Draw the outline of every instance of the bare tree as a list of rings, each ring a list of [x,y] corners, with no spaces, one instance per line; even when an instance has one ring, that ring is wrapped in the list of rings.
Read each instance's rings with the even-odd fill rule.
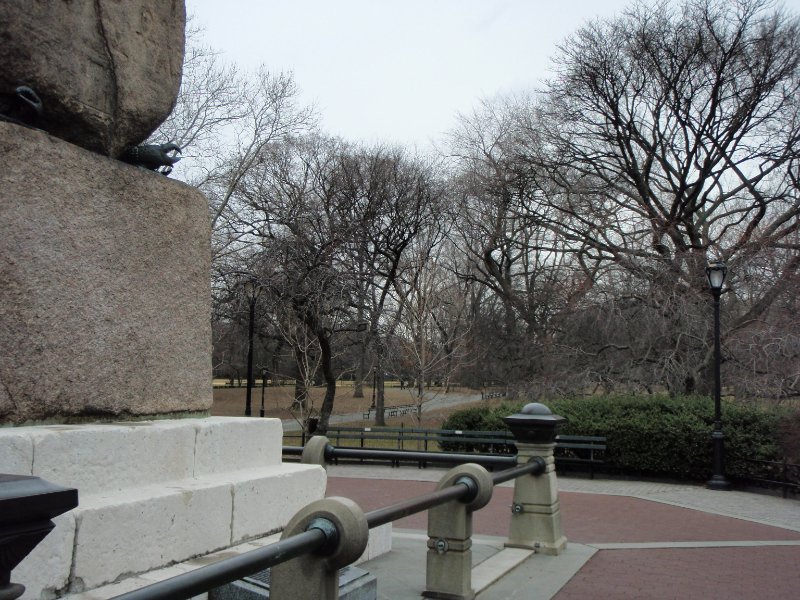
[[[507,381],[517,381],[542,373],[544,355],[552,351],[549,346],[562,312],[577,302],[593,285],[597,264],[586,256],[584,245],[565,240],[554,228],[547,227],[540,212],[530,210],[529,199],[537,193],[536,184],[519,161],[516,144],[519,136],[519,112],[526,107],[518,101],[503,98],[485,102],[468,117],[462,117],[459,128],[451,134],[450,152],[459,175],[451,182],[460,199],[453,208],[452,244],[462,253],[462,259],[456,262],[459,275],[467,281],[475,281],[489,289],[500,304],[490,308],[499,319],[493,340],[484,340],[501,359],[502,369],[495,374]]]
[[[363,224],[353,242],[350,255],[350,268],[357,276],[358,294],[354,297],[358,321],[367,325],[356,373],[357,382],[365,377],[367,351],[372,351],[372,366],[376,388],[376,425],[384,425],[384,381],[387,340],[391,337],[398,321],[397,315],[387,314],[394,284],[399,277],[402,259],[417,236],[425,227],[435,227],[438,203],[442,193],[434,167],[430,162],[409,155],[401,149],[378,146],[374,148],[353,150],[343,157],[341,164],[341,174],[344,187],[343,193],[348,196],[351,209],[350,221]]]
[[[526,164],[526,176],[536,184],[528,195],[528,210],[540,222],[567,242],[584,248],[593,261],[619,267],[643,280],[650,309],[662,315],[671,332],[660,349],[660,356],[682,372],[683,390],[707,389],[712,354],[706,333],[694,329],[699,319],[685,315],[686,308],[709,302],[703,270],[708,259],[722,259],[730,266],[730,289],[738,289],[750,264],[766,252],[779,254],[774,278],[758,287],[748,286],[751,295],[725,329],[728,336],[761,317],[787,287],[800,268],[800,248],[794,235],[800,226],[798,175],[800,168],[800,27],[797,17],[785,13],[769,0],[743,0],[727,4],[710,0],[688,0],[679,6],[666,3],[637,4],[621,18],[586,24],[560,47],[557,76],[546,85],[544,102],[535,109],[521,112],[517,157]]]
[[[174,141],[181,147],[184,158],[176,165],[172,176],[185,181],[202,191],[208,200],[212,227],[214,260],[224,266],[230,253],[238,253],[241,231],[235,226],[238,220],[231,206],[246,175],[263,161],[269,146],[314,128],[316,121],[315,109],[299,104],[297,86],[291,73],[273,73],[263,64],[254,73],[242,72],[235,65],[224,62],[216,51],[204,44],[201,30],[190,28],[187,37],[183,76],[176,106],[170,116],[150,138],[154,141]]]
[[[423,403],[426,399],[425,388],[433,380],[440,382],[447,393],[451,376],[462,363],[461,359],[466,355],[466,346],[471,324],[467,317],[468,305],[464,288],[469,285],[455,276],[447,267],[447,252],[453,250],[445,242],[445,232],[439,228],[431,228],[416,239],[403,261],[402,271],[394,286],[399,305],[399,319],[393,340],[397,351],[405,360],[394,359],[412,374],[416,389],[417,417],[421,416]]]

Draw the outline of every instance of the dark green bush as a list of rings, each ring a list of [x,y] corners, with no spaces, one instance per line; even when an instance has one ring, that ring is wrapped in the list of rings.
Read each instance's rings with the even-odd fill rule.
[[[605,436],[607,440],[605,467],[615,473],[643,476],[657,476],[699,480],[707,480],[711,473],[712,455],[710,433],[713,427],[713,401],[706,397],[673,397],[665,396],[608,396],[553,400],[546,403],[554,413],[565,417],[570,421],[559,431],[564,434]],[[736,478],[749,474],[753,468],[737,461],[736,457],[765,460],[779,460],[782,456],[778,432],[782,412],[775,410],[766,410],[724,401],[722,410],[727,460],[726,472],[729,477]],[[506,430],[502,417],[519,411],[524,403],[508,403],[495,409],[475,408],[451,414],[441,427],[448,429]]]
[[[471,431],[507,431],[502,417],[516,411],[505,412],[479,407],[471,407],[451,414],[442,424],[441,429]],[[469,443],[461,441],[441,441],[440,446],[443,451],[470,452],[489,452],[489,444],[475,443]]]

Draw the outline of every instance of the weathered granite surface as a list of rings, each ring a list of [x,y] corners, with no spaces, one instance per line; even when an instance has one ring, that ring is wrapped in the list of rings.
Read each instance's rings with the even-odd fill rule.
[[[8,93],[21,83],[30,86],[42,99],[44,114],[40,127],[56,136],[88,149],[115,157],[127,147],[140,143],[168,116],[175,103],[179,89],[184,49],[185,8],[183,0],[3,0],[0,4],[0,93]]]
[[[0,417],[1,424],[48,420],[61,421],[207,411],[211,405],[210,260],[210,232],[206,201],[198,191],[166,177],[92,153],[41,132],[0,121]]]

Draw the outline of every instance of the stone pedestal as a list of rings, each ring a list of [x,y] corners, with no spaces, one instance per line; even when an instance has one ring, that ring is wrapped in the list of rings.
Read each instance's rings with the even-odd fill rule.
[[[210,230],[206,200],[197,190],[163,176],[101,156],[40,132],[0,121],[0,369],[0,424],[74,422],[204,413],[211,407],[210,257]]]
[[[270,598],[270,581],[271,572],[269,569],[210,591],[208,595],[209,600],[265,600]],[[346,567],[340,571],[338,585],[338,600],[377,600],[377,581],[376,577],[363,570],[356,567]]]
[[[557,429],[567,420],[563,417],[553,414],[547,406],[539,403],[531,403],[524,406],[520,413],[503,418],[516,440],[518,464],[525,464],[535,457],[541,458],[545,464],[544,473],[534,476],[524,476],[516,479],[509,536],[506,547],[530,549],[543,554],[558,555],[565,549],[567,540],[562,531],[555,467],[553,454]]]
[[[531,549],[543,554],[558,555],[566,548],[567,538],[563,535],[553,454],[555,444],[528,444],[517,442],[518,464],[525,464],[533,457],[542,457],[546,464],[545,472],[537,476],[524,476],[516,479],[509,535],[505,547]]]
[[[79,490],[79,507],[55,519],[56,529],[12,572],[12,580],[26,585],[26,598],[49,598],[89,590],[124,577],[146,572],[281,530],[301,506],[323,497],[327,477],[320,466],[281,463],[282,428],[279,420],[247,418],[207,418],[93,425],[57,425],[0,429],[0,472],[38,476]]]
[[[428,518],[428,535],[426,563],[426,586],[421,596],[428,598],[452,600],[471,600],[476,597],[472,584],[472,513],[488,504],[493,492],[493,484],[491,476],[484,468],[476,464],[466,463],[447,471],[436,488],[440,490],[458,484],[463,478],[471,481],[473,498],[466,500],[454,500],[429,509]]]

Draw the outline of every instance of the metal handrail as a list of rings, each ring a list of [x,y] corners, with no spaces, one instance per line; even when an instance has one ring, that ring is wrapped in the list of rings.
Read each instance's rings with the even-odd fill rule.
[[[470,491],[469,485],[466,481],[458,480],[453,486],[439,490],[380,509],[373,510],[365,514],[369,528],[371,529],[404,517],[415,514],[450,501],[460,499]]]
[[[184,600],[297,557],[322,549],[333,541],[328,529],[316,527],[313,522],[306,531],[269,545],[138,589],[115,597],[111,600]],[[379,509],[364,513],[370,529],[454,500],[469,502],[477,491],[477,483],[470,477],[466,475],[461,477],[451,486]],[[535,457],[527,463],[493,474],[492,479],[494,486],[527,474],[539,475],[545,471],[546,463],[541,457]],[[328,444],[326,457],[329,449],[339,450]]]
[[[371,460],[405,461],[425,463],[452,464],[474,463],[488,468],[503,467],[507,468],[517,464],[516,455],[509,455],[465,453],[397,450],[372,448],[368,449],[354,448],[342,448],[331,445],[326,449],[325,460],[348,459]],[[282,453],[289,456],[301,456],[303,452],[303,446],[282,446]]]
[[[345,448],[336,447],[329,444],[326,448],[325,456],[326,460],[345,459],[385,459],[397,461],[402,460],[448,464],[475,463],[485,467],[503,467],[507,468],[517,464],[517,459],[515,455],[495,455],[443,452],[435,452],[377,449]]]
[[[115,597],[112,600],[153,600],[166,599],[185,600],[213,589],[291,559],[314,551],[324,546],[328,541],[328,537],[322,529],[314,528],[284,540],[197,569],[138,589]]]

